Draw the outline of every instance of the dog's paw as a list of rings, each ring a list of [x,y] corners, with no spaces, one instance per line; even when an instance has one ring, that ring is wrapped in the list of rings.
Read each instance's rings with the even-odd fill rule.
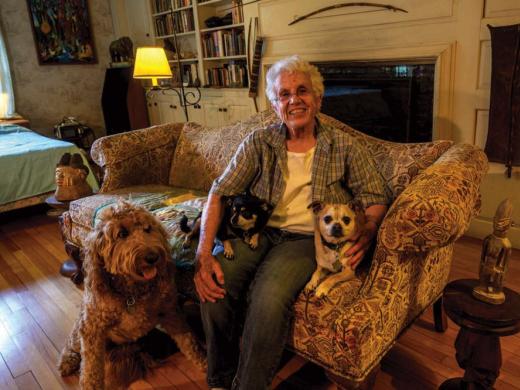
[[[259,242],[259,234],[254,234],[249,240],[248,244],[249,246],[252,250],[256,250],[258,248]]]
[[[315,291],[315,296],[319,298],[321,298],[327,296],[332,286],[329,285],[325,283],[323,283],[317,287]]]
[[[233,260],[234,258],[234,251],[231,242],[228,240],[223,242],[224,254],[225,258],[229,260]]]
[[[234,258],[234,252],[231,248],[231,250],[227,251],[229,250],[224,250],[224,254],[225,258],[229,260],[233,260]]]
[[[79,353],[73,352],[61,356],[58,366],[58,370],[61,376],[67,376],[71,375],[75,373],[79,370],[81,361],[81,357]]]
[[[315,290],[319,283],[319,278],[313,276],[310,281],[306,284],[305,289],[306,290],[311,291]]]

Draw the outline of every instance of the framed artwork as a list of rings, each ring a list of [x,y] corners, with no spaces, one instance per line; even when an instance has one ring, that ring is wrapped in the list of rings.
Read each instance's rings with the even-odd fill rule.
[[[28,8],[38,59],[40,65],[83,64],[93,64],[97,62],[88,9],[88,0],[27,0]]]

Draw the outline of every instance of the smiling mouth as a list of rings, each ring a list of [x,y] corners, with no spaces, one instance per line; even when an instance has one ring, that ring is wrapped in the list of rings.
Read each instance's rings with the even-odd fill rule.
[[[289,114],[292,115],[296,115],[305,113],[308,110],[304,108],[299,108],[297,109],[293,109],[288,111]]]

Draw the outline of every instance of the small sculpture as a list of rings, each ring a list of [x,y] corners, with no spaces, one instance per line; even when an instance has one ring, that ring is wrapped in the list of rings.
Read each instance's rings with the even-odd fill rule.
[[[511,254],[512,248],[511,241],[505,236],[512,223],[512,203],[508,198],[501,202],[496,211],[493,221],[493,233],[484,239],[480,265],[479,274],[479,285],[473,289],[473,296],[481,301],[493,304],[502,304],[505,300],[505,295],[502,290],[504,277],[508,260]]]
[[[133,42],[129,37],[125,36],[110,43],[109,49],[112,63],[129,62],[133,62],[134,57],[133,50]]]
[[[57,187],[55,193],[55,199],[61,202],[65,202],[78,199],[92,194],[92,189],[86,181],[86,179],[89,173],[89,169],[83,162],[81,155],[77,153],[72,155],[69,153],[65,153],[61,158],[56,168],[55,175],[55,179]]]

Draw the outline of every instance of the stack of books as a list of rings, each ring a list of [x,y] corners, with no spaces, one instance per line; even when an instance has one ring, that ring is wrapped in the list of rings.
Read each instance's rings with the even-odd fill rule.
[[[188,9],[189,10],[183,10],[170,14],[163,15],[155,19],[156,31],[156,36],[163,36],[172,35],[174,30],[176,34],[177,33],[181,33],[194,31],[194,22],[192,10]]]
[[[216,57],[221,57],[241,55],[245,55],[245,38],[243,30],[231,29],[229,30],[221,30],[205,33],[202,36],[202,42],[203,54],[205,58]]]
[[[248,83],[246,65],[242,62],[238,62],[230,61],[230,63],[225,64],[221,67],[217,67],[209,69],[206,69],[205,73],[206,87],[217,87],[240,88],[247,87]]]
[[[242,23],[244,22],[243,9],[242,4],[242,0],[232,0],[232,18],[233,24],[237,24]]]

